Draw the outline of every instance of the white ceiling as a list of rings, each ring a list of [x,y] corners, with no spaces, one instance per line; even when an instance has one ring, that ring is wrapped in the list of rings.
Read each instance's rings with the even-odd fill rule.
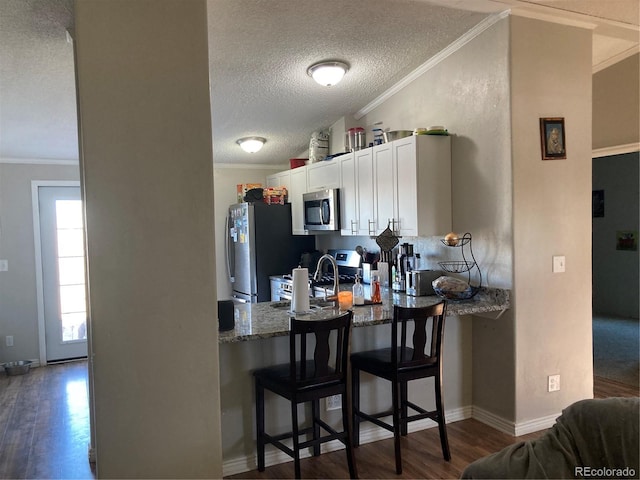
[[[214,158],[217,163],[282,165],[307,149],[311,132],[329,126],[342,116],[350,115],[364,107],[487,17],[509,9],[515,14],[587,26],[594,29],[594,66],[596,70],[638,51],[639,0],[322,0],[208,0]],[[0,159],[77,159],[77,134],[72,45],[67,40],[66,29],[73,27],[73,0],[0,0]],[[311,64],[328,59],[343,60],[351,69],[339,85],[329,88],[318,86],[305,72]],[[264,136],[268,141],[262,151],[251,155],[240,150],[234,140],[249,135]]]

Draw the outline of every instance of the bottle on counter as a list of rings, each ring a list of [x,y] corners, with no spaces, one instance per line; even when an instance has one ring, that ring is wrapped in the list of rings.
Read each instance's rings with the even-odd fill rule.
[[[353,305],[364,305],[364,288],[360,281],[360,276],[356,274],[355,282],[352,288],[353,296]]]
[[[371,284],[371,303],[381,303],[380,277],[377,273],[372,275]]]

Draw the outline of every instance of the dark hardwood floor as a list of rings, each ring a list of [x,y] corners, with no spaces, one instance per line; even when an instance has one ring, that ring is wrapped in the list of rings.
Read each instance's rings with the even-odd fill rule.
[[[89,432],[89,417],[87,389],[87,362],[75,362],[32,369],[27,375],[9,377],[0,372],[0,478],[49,479],[92,479],[96,477],[88,460]],[[453,459],[448,463],[442,459],[437,428],[412,433],[403,440],[404,474],[396,477],[394,467],[392,439],[362,445],[355,451],[360,478],[457,478],[468,463],[520,440],[536,438],[542,431],[516,438],[498,431],[476,420],[470,419],[447,425]],[[338,451],[302,460],[302,476],[308,478],[346,478],[348,474],[344,452]],[[594,384],[594,397],[599,398],[614,396],[639,396],[638,389],[596,376]],[[252,471],[232,476],[227,478],[293,478],[293,467],[291,462],[270,467],[263,472]]]
[[[27,375],[8,376],[0,372],[0,478],[55,479],[90,479],[94,477],[88,458],[90,440],[87,383],[87,361],[80,361],[32,369]]]
[[[447,424],[447,429],[452,458],[448,463],[442,457],[438,429],[433,428],[412,433],[402,439],[403,475],[396,475],[393,445],[393,439],[388,439],[362,445],[355,450],[359,478],[365,479],[411,478],[459,478],[465,467],[474,460],[498,451],[511,444],[537,438],[543,431],[517,437],[506,434],[473,419]],[[345,453],[341,450],[301,460],[301,473],[303,478],[349,478]],[[623,397],[640,396],[640,392],[638,388],[599,377],[594,377],[594,398]],[[277,479],[294,478],[293,463],[288,462],[266,468],[263,473],[256,470],[226,477],[230,479]]]

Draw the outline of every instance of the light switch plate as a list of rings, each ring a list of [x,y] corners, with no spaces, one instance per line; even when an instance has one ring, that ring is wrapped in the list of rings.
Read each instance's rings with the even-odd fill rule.
[[[0,271],[8,271],[8,260],[4,259],[0,259]]]
[[[565,272],[565,256],[553,256],[553,273],[561,273]]]

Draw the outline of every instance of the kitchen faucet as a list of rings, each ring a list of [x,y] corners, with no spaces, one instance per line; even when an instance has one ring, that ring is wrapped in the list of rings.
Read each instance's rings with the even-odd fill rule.
[[[339,279],[338,268],[335,258],[329,254],[324,254],[319,260],[313,278],[314,281],[318,281],[322,274],[322,265],[324,260],[328,260],[331,264],[333,268],[333,296],[327,297],[325,288],[325,301],[332,300],[335,302],[335,306],[339,306],[338,305]]]

